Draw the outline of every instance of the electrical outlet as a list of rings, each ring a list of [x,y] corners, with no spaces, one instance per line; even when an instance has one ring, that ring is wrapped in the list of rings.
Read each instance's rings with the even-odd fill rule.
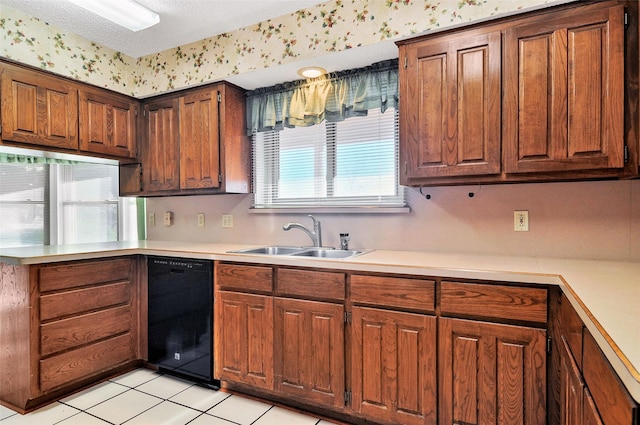
[[[205,225],[205,214],[203,213],[198,213],[197,216],[197,223],[198,227],[204,227]]]
[[[524,211],[514,211],[514,231],[521,232],[529,232],[529,220],[528,211]]]
[[[233,215],[231,214],[223,214],[222,217],[222,227],[225,228],[232,228],[234,227],[233,222]]]
[[[153,227],[151,226],[155,226],[155,213],[149,213],[148,216],[148,226]]]
[[[164,215],[164,225],[167,226],[171,226],[173,221],[173,216],[172,212],[165,212]]]

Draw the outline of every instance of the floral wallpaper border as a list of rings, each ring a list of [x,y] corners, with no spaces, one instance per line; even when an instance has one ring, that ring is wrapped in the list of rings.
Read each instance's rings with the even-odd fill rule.
[[[394,40],[439,29],[532,8],[567,2],[572,0],[332,0],[321,4],[254,25],[139,58],[133,58],[13,9],[4,6],[0,7],[0,56],[47,70],[62,75],[137,97],[143,97],[190,86],[223,79],[235,75],[389,40]]]

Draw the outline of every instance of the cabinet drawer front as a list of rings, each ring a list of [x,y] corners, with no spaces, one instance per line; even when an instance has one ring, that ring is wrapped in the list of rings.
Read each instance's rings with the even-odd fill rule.
[[[392,277],[353,275],[351,279],[350,287],[351,291],[351,300],[355,303],[359,303],[415,310],[427,312],[435,312],[435,282],[430,280]]]
[[[243,290],[266,292],[271,292],[273,288],[273,272],[271,267],[227,264],[217,264],[215,283],[221,288],[227,288]]]
[[[45,292],[66,289],[83,286],[88,286],[108,282],[125,281],[129,280],[132,272],[132,260],[128,258],[122,259],[104,261],[73,263],[55,266],[44,266],[39,271],[39,287],[41,292]]]
[[[93,344],[55,356],[40,361],[40,386],[42,391],[47,391],[56,387],[73,383],[74,381],[86,378],[134,359],[135,357],[132,338],[131,334],[125,334]]]
[[[441,313],[444,315],[448,314],[466,317],[476,317],[488,319],[505,319],[539,323],[543,324],[547,322],[547,288],[531,288],[484,284],[445,282],[441,283]]]
[[[43,321],[99,309],[120,304],[124,304],[128,302],[130,298],[130,282],[119,282],[117,283],[69,291],[67,292],[50,294],[41,296],[40,301],[40,319]]]
[[[45,356],[75,347],[83,345],[115,335],[131,331],[132,321],[131,307],[127,306],[93,313],[52,322],[41,325],[41,356]]]
[[[290,269],[279,269],[277,278],[278,284],[277,288],[280,295],[289,295],[336,300],[345,300],[345,274],[336,272],[326,272]]]

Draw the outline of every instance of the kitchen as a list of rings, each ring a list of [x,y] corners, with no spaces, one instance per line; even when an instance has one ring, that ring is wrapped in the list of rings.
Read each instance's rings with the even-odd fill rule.
[[[638,180],[564,182],[499,185],[440,186],[408,189],[407,200],[412,212],[397,214],[317,214],[322,221],[325,245],[338,246],[340,232],[349,232],[351,247],[356,248],[444,253],[459,255],[515,256],[529,258],[547,257],[563,259],[618,261],[636,263],[640,258],[640,219],[636,213],[640,204]],[[173,226],[148,226],[147,241],[186,241],[198,243],[308,245],[308,238],[301,232],[283,232],[282,226],[291,221],[303,221],[306,214],[257,214],[250,210],[251,195],[218,195],[208,196],[147,198],[147,214],[153,213],[159,219],[167,210],[173,213]],[[136,95],[141,97],[152,94],[144,90],[163,91],[171,82],[170,75],[154,74],[155,69],[149,69],[149,74],[138,77],[153,84],[141,84]],[[23,51],[23,44],[5,46],[6,56],[36,66],[32,53]],[[529,210],[530,232],[513,232],[513,212],[517,210]],[[219,221],[223,214],[233,216],[233,227],[220,227]],[[196,216],[198,212],[205,213],[205,229],[197,226]],[[399,30],[398,38],[412,35],[410,30],[403,33]],[[439,22],[442,28],[452,22]],[[411,14],[410,9],[401,9],[403,13]],[[48,28],[36,27],[46,33]],[[492,15],[492,11],[477,19]],[[80,72],[71,76],[83,77]],[[238,60],[239,67],[246,62]],[[382,229],[379,233],[370,229]],[[383,7],[376,15],[381,16]]]

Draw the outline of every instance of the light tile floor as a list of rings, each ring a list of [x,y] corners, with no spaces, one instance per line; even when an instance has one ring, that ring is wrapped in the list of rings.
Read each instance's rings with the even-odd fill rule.
[[[0,425],[120,425],[269,425],[331,425],[331,422],[237,395],[208,389],[183,380],[144,369],[138,369],[97,385],[56,402],[25,415],[21,415],[0,405]]]

